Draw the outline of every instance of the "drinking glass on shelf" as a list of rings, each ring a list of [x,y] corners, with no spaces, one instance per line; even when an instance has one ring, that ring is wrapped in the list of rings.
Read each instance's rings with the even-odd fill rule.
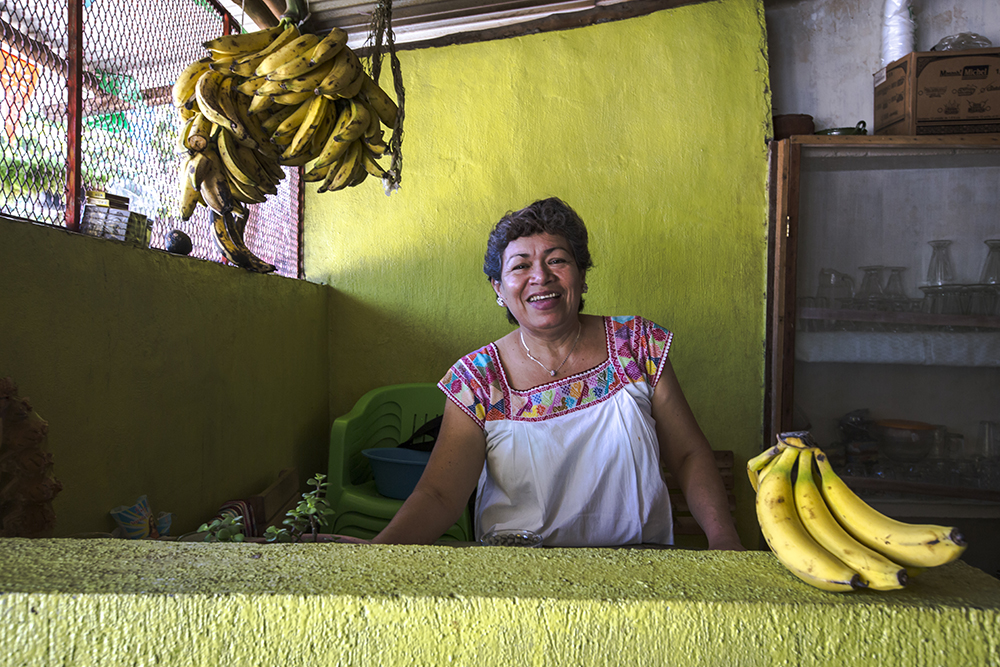
[[[949,247],[953,241],[947,240],[934,240],[929,242],[933,249],[931,258],[927,274],[927,284],[932,285],[943,285],[952,283],[954,280],[954,271],[951,259]]]
[[[984,242],[989,248],[986,260],[985,260],[979,283],[991,285],[1000,285],[1000,239],[991,239]]]
[[[882,273],[885,267],[880,265],[858,267],[864,273],[861,285],[856,296],[861,309],[868,310],[883,310],[885,306],[885,301],[881,278]],[[874,322],[865,329],[872,330],[881,330],[882,326]]]

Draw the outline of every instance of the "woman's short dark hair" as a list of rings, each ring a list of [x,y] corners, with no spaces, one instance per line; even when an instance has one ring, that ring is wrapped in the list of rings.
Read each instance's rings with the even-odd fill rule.
[[[582,273],[592,267],[592,262],[588,247],[588,232],[580,216],[568,205],[560,199],[553,197],[537,201],[520,210],[507,212],[495,226],[488,239],[483,268],[485,274],[490,281],[501,281],[503,254],[510,243],[519,238],[544,233],[561,236],[567,240],[577,266]],[[507,319],[514,325],[517,321],[507,308]],[[583,307],[582,297],[579,305],[581,312]]]

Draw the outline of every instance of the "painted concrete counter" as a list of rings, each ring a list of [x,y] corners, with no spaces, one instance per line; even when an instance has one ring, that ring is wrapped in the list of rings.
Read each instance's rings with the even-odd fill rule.
[[[0,539],[0,659],[4,665],[480,665],[711,665],[1000,664],[1000,581],[960,562],[924,572],[902,591],[832,594],[806,586],[790,575],[768,552],[727,553],[675,550],[458,548],[349,545],[272,545],[66,539],[36,540]]]

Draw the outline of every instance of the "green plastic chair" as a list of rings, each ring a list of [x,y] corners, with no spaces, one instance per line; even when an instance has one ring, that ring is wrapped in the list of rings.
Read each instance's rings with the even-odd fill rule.
[[[366,539],[372,538],[389,522],[404,502],[378,494],[367,458],[361,453],[365,448],[394,447],[406,440],[427,421],[444,413],[446,397],[434,383],[416,383],[386,386],[372,390],[361,397],[349,413],[337,418],[333,423],[330,440],[327,501],[335,511],[331,533]],[[474,541],[470,512],[467,507],[460,518],[440,539],[448,541]]]

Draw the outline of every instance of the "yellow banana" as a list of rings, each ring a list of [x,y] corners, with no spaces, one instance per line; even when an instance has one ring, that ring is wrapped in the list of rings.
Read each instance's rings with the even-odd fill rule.
[[[329,99],[323,96],[314,96],[313,101],[304,104],[309,104],[307,112],[296,131],[292,140],[281,156],[287,158],[294,157],[311,145],[313,137],[326,118],[328,105],[332,103]]]
[[[194,94],[196,84],[201,75],[210,68],[211,57],[207,57],[194,61],[185,67],[178,76],[172,87],[172,100],[175,107],[182,107]]]
[[[258,65],[255,71],[256,75],[269,75],[280,67],[305,53],[310,52],[320,40],[318,36],[306,33],[291,41],[281,48],[270,54]]]
[[[236,74],[243,77],[250,77],[255,75],[256,69],[265,58],[271,54],[282,48],[301,35],[294,24],[289,24],[281,34],[277,37],[265,48],[253,53],[240,57],[234,64],[231,69]]]
[[[255,95],[261,96],[270,95],[282,94],[289,91],[282,88],[282,82],[278,81],[271,81],[264,77],[265,82],[257,88]]]
[[[246,129],[239,120],[231,94],[233,78],[224,76],[212,70],[208,70],[200,77],[196,86],[196,94],[200,111],[209,121],[231,130],[240,142],[246,145],[254,144]]]
[[[264,132],[270,136],[282,122],[297,111],[299,107],[293,106],[278,106],[274,112],[269,116],[261,121],[261,126]]]
[[[346,187],[354,175],[355,169],[361,154],[361,141],[353,141],[346,151],[335,165],[330,167],[327,176],[317,190],[318,192],[335,191]]]
[[[266,179],[261,170],[259,165],[251,150],[237,143],[232,134],[227,130],[223,129],[218,138],[217,146],[219,155],[227,172],[231,177],[230,182],[237,180],[245,184],[254,185]]]
[[[312,52],[310,64],[314,66],[330,61],[346,46],[348,39],[348,33],[339,28],[334,27],[316,46]]]
[[[331,165],[316,165],[314,160],[313,160],[306,163],[302,172],[302,180],[305,182],[319,182],[325,180],[331,168]]]
[[[235,90],[233,100],[238,119],[253,141],[257,151],[274,159],[277,155],[277,151],[270,145],[269,136],[263,129],[259,116],[250,116],[249,111],[249,104],[252,99]],[[254,147],[248,144],[241,144],[249,148]]]
[[[341,91],[337,95],[342,98],[347,99],[354,98],[360,94],[364,81],[364,73],[363,71]]]
[[[254,96],[256,93],[267,81],[266,77],[258,76],[253,76],[238,84],[236,88],[239,92],[250,97]]]
[[[194,151],[202,151],[207,146],[213,125],[202,113],[198,112],[192,119],[192,124],[185,140],[185,144],[188,149]]]
[[[204,150],[191,156],[187,163],[187,171],[190,183],[195,190],[200,190],[201,184],[211,170],[212,166],[211,160]]]
[[[254,95],[251,99],[247,112],[249,116],[254,116],[272,107],[276,104],[275,99],[273,95]]]
[[[755,492],[759,489],[760,473],[784,448],[780,442],[767,450],[750,459],[747,464],[748,477]]]
[[[352,98],[349,102],[351,113],[350,119],[345,126],[334,129],[339,132],[342,139],[346,141],[353,141],[361,137],[365,132],[369,126],[370,120],[370,114],[367,106],[358,102],[356,99]]]
[[[210,146],[200,154],[205,156],[209,159],[211,166],[200,184],[200,193],[207,206],[218,212],[225,213],[232,210],[232,196],[221,160],[215,148]]]
[[[245,217],[242,226],[231,212],[220,213],[213,211],[211,215],[213,235],[217,246],[225,258],[237,266],[254,272],[267,273],[275,271],[275,267],[259,258],[248,249],[239,228],[245,226]]]
[[[821,474],[821,490],[827,505],[840,524],[858,541],[902,566],[922,568],[938,566],[960,558],[967,545],[957,528],[926,524],[910,524],[887,517],[870,506],[860,498],[836,475],[824,454],[818,453],[815,458]]]
[[[276,142],[279,139],[286,136],[293,136],[305,119],[316,97],[310,94],[310,99],[303,102],[296,108],[295,112],[290,115],[282,121],[271,134],[271,140]]]
[[[860,543],[843,529],[830,512],[814,479],[812,470],[814,450],[801,451],[798,458],[797,476],[794,485],[795,508],[807,531],[818,543],[858,573],[867,587],[876,590],[892,590],[904,587],[909,579],[905,569],[877,552]]]
[[[190,150],[187,144],[187,138],[191,130],[192,125],[195,119],[195,115],[193,115],[189,118],[185,119],[182,116],[182,124],[177,134],[177,143],[179,152],[186,153]]]
[[[329,73],[316,88],[316,94],[336,97],[355,80],[357,76],[363,73],[363,68],[357,56],[350,47],[344,46],[332,60],[333,64]]]
[[[335,130],[330,133],[330,134],[319,153],[316,157],[311,160],[307,166],[308,170],[316,171],[318,168],[330,166],[340,158],[353,143],[339,138]],[[349,108],[347,111],[349,115]]]
[[[238,56],[225,56],[227,57],[214,58],[210,66],[213,70],[225,76],[237,76],[237,73],[232,69],[235,67]]]
[[[311,99],[315,94],[311,91],[305,91],[301,92],[288,92],[272,96],[277,104],[290,105],[297,105],[307,100]]]
[[[266,195],[253,185],[242,182],[238,180],[230,180],[230,187],[234,200],[247,204],[265,203],[266,199]]]
[[[258,152],[254,154],[263,171],[267,174],[269,182],[275,186],[285,178],[285,174],[278,160],[278,155],[276,150],[275,155],[272,159]]]
[[[278,26],[252,32],[223,36],[204,42],[203,47],[214,53],[233,55],[253,53],[265,48],[285,31],[285,25],[280,22]]]
[[[380,178],[386,178],[386,172],[377,162],[376,157],[368,147],[362,144],[363,164],[368,174]]]
[[[191,157],[181,162],[181,167],[179,173],[179,201],[178,201],[181,218],[186,221],[191,218],[195,211],[200,199],[200,195],[199,190],[192,185],[189,173],[189,164]]]
[[[370,76],[365,73],[361,88],[367,100],[378,115],[383,125],[390,129],[394,129],[398,108],[396,104],[389,96]]]
[[[301,92],[305,91],[314,92],[315,88],[331,70],[333,62],[326,62],[315,67],[311,70],[301,75],[291,78],[270,82],[277,83],[283,92]]]
[[[786,448],[774,461],[773,468],[761,482],[756,501],[756,509],[761,530],[769,546],[779,561],[795,575],[807,583],[823,590],[838,592],[845,592],[862,586],[861,576],[820,545],[810,536],[796,512],[791,477],[792,470],[800,452],[794,448]]]

